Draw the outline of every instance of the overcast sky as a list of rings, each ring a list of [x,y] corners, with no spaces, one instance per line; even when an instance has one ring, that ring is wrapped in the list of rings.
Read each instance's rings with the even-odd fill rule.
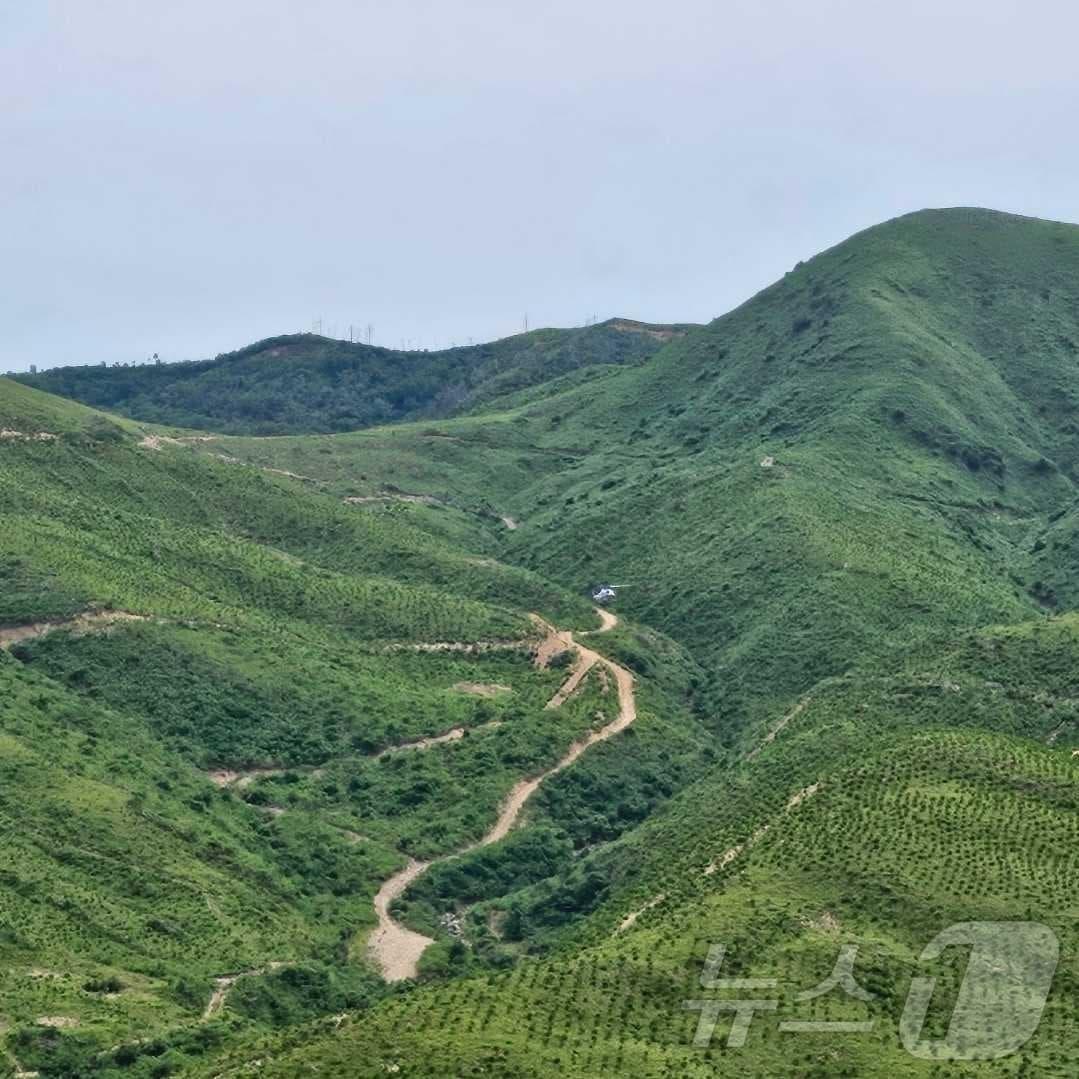
[[[903,0],[355,0],[0,0],[0,371],[85,362],[196,358],[321,321],[326,334],[372,325],[374,343],[435,347],[508,335],[523,325],[578,325],[591,316],[704,321],[721,314],[809,255],[872,223],[925,206],[978,205],[1079,222],[1079,6],[1070,0]]]

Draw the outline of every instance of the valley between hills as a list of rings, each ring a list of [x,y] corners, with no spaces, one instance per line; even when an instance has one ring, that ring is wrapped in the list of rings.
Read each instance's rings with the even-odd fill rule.
[[[437,353],[398,352],[303,334],[276,338],[196,364],[64,368],[0,381],[0,1076],[656,1076],[1069,1076],[1078,1067],[1076,966],[1079,824],[1079,227],[969,208],[912,213],[849,238],[707,326],[622,319]],[[942,929],[972,922],[1043,924],[1061,954],[1040,1024],[1017,1051],[975,1064],[950,1058],[945,1043],[967,953],[922,954]],[[741,1047],[728,1043],[729,1013],[702,1045],[700,999],[713,996],[717,953],[726,977],[772,986]],[[921,1036],[938,1048],[913,1054],[901,1020],[912,983],[936,977]],[[850,948],[860,994],[814,993]],[[847,1024],[842,1038],[791,1032],[805,1022]]]

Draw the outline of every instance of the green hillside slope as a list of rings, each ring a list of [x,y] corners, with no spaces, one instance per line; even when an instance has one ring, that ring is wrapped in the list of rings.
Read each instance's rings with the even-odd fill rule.
[[[535,611],[565,627],[593,628],[596,618],[585,598],[423,530],[399,513],[363,513],[304,482],[163,445],[88,409],[0,379],[0,847],[1,1032],[14,1061],[43,1075],[158,1074],[159,1057],[197,1056],[229,1042],[232,1030],[354,1005],[387,992],[365,955],[378,886],[410,858],[450,854],[483,836],[518,780],[550,769],[596,726],[601,691],[593,684],[556,709],[546,707],[567,672],[534,667]],[[679,704],[677,691],[657,715],[642,716],[643,741],[614,744],[584,775],[618,771],[620,801],[607,805],[599,794],[542,809],[543,840],[559,851],[548,871],[568,872],[577,848],[624,833],[700,771],[708,735]],[[215,980],[237,976],[246,984],[223,1022],[211,1003]],[[276,971],[288,984],[244,1005],[242,994]]]
[[[12,705],[2,713],[4,815],[3,1030],[12,1065],[46,1075],[635,1076],[1072,1076],[1076,1068],[1079,788],[1079,491],[1079,228],[972,209],[916,213],[870,230],[809,261],[735,311],[628,361],[572,364],[461,404],[471,412],[357,431],[270,437],[193,434],[117,419],[0,379],[0,672]],[[928,967],[920,952],[942,929],[970,921],[1044,923],[1063,953],[1042,1026],[1020,1052],[978,1065],[905,1050],[899,1020],[914,977],[939,979],[923,1036],[942,1039],[967,952],[953,948]],[[725,975],[777,980],[743,1047],[726,1045],[727,1012],[709,1046],[693,1045],[702,999],[722,996],[700,980],[713,944],[726,945]],[[376,891],[400,879],[382,914],[433,942],[395,985],[370,946]],[[868,998],[798,995],[825,980],[845,947]],[[588,586],[617,583],[617,623],[597,632]],[[522,780],[534,779],[518,827],[485,842]],[[796,1019],[872,1023],[840,1037],[781,1029]],[[984,1015],[966,1043],[1004,1024]],[[553,636],[532,613],[578,636]]]
[[[463,508],[512,516],[520,528],[506,535],[503,556],[561,580],[623,582],[622,610],[678,639],[723,680],[722,706],[742,726],[803,689],[896,638],[912,640],[952,627],[1026,618],[1050,606],[1074,604],[1068,522],[1077,498],[1076,343],[1079,339],[1079,228],[967,209],[913,214],[859,235],[805,264],[737,310],[667,346],[643,367],[603,372],[538,399],[531,396],[480,417],[368,431],[308,442],[290,439],[228,439],[215,450],[306,472],[341,493],[374,494],[394,488],[449,500]]]
[[[184,427],[252,434],[343,431],[406,419],[455,415],[506,394],[594,365],[633,365],[644,361],[667,341],[684,333],[688,326],[654,326],[624,319],[615,319],[579,329],[543,329],[480,345],[461,346],[439,351],[401,351],[302,334],[271,338],[211,360],[151,366],[81,366],[55,368],[40,374],[16,376],[20,382],[137,419]]]
[[[816,687],[779,735],[743,761],[700,780],[636,833],[588,858],[579,873],[597,882],[595,913],[552,958],[521,963],[511,973],[421,989],[331,1026],[319,1024],[227,1054],[227,1065],[259,1058],[261,1075],[433,1075],[486,1073],[509,1076],[910,1075],[957,1074],[1067,1076],[1076,1068],[1076,977],[1068,958],[1061,963],[1041,1026],[1019,1055],[975,1065],[917,1060],[900,1044],[899,1023],[912,977],[932,972],[941,982],[924,1037],[943,1037],[964,967],[962,952],[927,967],[918,955],[943,928],[969,921],[1039,921],[1053,929],[1064,957],[1073,956],[1077,938],[1075,838],[1079,827],[1079,698],[1074,696],[1079,665],[1079,623],[1072,618],[989,630],[959,638],[951,649],[891,658]],[[701,1013],[686,1001],[763,996],[777,999],[775,1011],[757,1012],[743,1047],[726,1045],[732,1015],[722,1012],[709,1046],[693,1045]],[[767,994],[702,988],[701,975],[710,948],[719,942],[727,947],[722,976],[777,980]],[[805,1002],[798,995],[826,981],[842,948],[856,946],[855,979],[868,1001],[833,993]],[[514,930],[548,916],[559,895],[532,890],[514,898]],[[872,1023],[872,1030],[842,1034],[782,1032],[780,1023],[799,1020]]]

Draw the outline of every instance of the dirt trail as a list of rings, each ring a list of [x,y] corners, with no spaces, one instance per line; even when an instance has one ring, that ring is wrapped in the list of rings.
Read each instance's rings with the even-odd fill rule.
[[[595,653],[581,647],[578,652],[578,660],[569,677],[547,704],[545,708],[550,709],[559,707],[574,693],[584,678],[598,661],[598,657]]]
[[[390,912],[390,906],[420,876],[434,863],[410,860],[406,867],[385,882],[374,898],[374,907],[379,921],[369,940],[369,951],[379,964],[384,978],[388,983],[416,977],[420,957],[433,940],[396,923]]]
[[[23,432],[5,428],[0,430],[0,441],[56,441],[59,436],[55,433],[40,431],[42,432]]]
[[[188,447],[193,448],[199,444],[215,442],[221,437],[216,435],[176,437],[146,433],[137,445],[142,448],[161,452],[165,446]],[[208,456],[229,464],[234,464],[256,469],[262,472],[279,475],[322,486],[322,482],[316,478],[296,473],[286,469],[254,464],[228,454],[217,452],[209,452]]]
[[[746,842],[730,848],[704,868],[703,872],[704,876],[710,876],[719,870],[724,868],[736,859],[747,849],[759,841],[771,829],[771,823],[766,823],[757,829]],[[807,787],[792,794],[785,805],[783,813],[788,813],[799,806],[802,802],[816,794],[821,788],[821,782],[819,781]]]
[[[546,631],[546,637],[536,653],[536,664],[544,668],[554,655],[568,648],[578,652],[578,661],[566,681],[547,705],[556,708],[580,682],[589,669],[599,664],[614,677],[619,697],[619,714],[612,722],[573,743],[556,765],[537,776],[518,781],[502,804],[497,820],[480,840],[458,851],[427,862],[410,861],[407,866],[384,883],[373,901],[379,922],[368,941],[369,952],[380,968],[386,981],[391,982],[417,977],[420,956],[434,940],[399,925],[390,914],[391,904],[433,864],[454,858],[499,841],[511,831],[528,801],[544,782],[573,764],[592,746],[609,739],[632,724],[637,716],[633,676],[628,670],[576,642],[571,632],[557,630],[535,615],[532,619]],[[600,612],[603,633],[617,625],[617,618],[609,612]]]
[[[164,445],[183,445],[178,439],[168,436],[149,434],[145,434],[138,444],[139,447],[156,451],[161,451]]]
[[[182,446],[219,441],[220,436],[214,435],[182,436],[178,437],[148,433],[143,432],[143,437],[138,444],[142,448],[161,450],[164,445]]]
[[[282,776],[289,772],[320,779],[325,773],[325,768],[302,766],[289,768],[268,766],[241,770],[219,769],[205,773],[208,779],[217,787],[223,789],[245,790],[261,779]],[[461,740],[466,734],[501,727],[501,720],[492,720],[471,728],[457,727],[438,735],[427,736],[411,741],[390,745],[374,753],[371,758],[376,759],[400,752],[414,750],[426,750],[436,745]],[[261,807],[272,812],[275,807]],[[490,696],[495,694],[486,692],[479,695]],[[508,690],[508,687],[494,687],[500,690]]]
[[[769,730],[762,740],[747,756],[747,760],[755,759],[766,746],[772,743],[781,732],[808,707],[812,700],[812,695],[806,695]]]
[[[129,622],[148,621],[147,616],[121,611],[102,611],[81,614],[66,620],[45,621],[15,626],[0,626],[0,649],[7,649],[13,644],[42,637],[54,631],[69,631],[79,634],[85,634],[120,623]]]
[[[436,745],[461,740],[467,734],[495,728],[501,725],[501,720],[492,720],[471,728],[461,727],[455,727],[442,734],[425,737],[411,741],[388,746],[374,754],[374,760],[390,755],[406,751],[419,750],[425,750]]]
[[[231,988],[236,982],[243,978],[260,976],[280,970],[288,964],[281,962],[273,962],[262,968],[225,975],[214,979],[214,988],[202,1018],[206,1022],[221,1012]]]
[[[667,898],[666,893],[659,893],[646,902],[642,907],[627,914],[622,920],[617,928],[616,932],[620,933],[632,928],[640,916],[662,903]]]
[[[360,496],[348,496],[343,499],[344,504],[355,505],[394,501],[417,504],[430,505],[444,505],[441,500],[432,495],[397,493],[383,493],[378,495]]]
[[[446,641],[410,643],[406,642],[392,643],[382,647],[382,653],[390,653],[406,651],[422,653],[427,652],[457,652],[469,654],[475,654],[493,651],[524,651],[532,647],[533,642],[526,640],[497,639],[470,642]]]
[[[259,767],[244,771],[239,771],[223,769],[209,772],[207,776],[214,785],[222,789],[231,788],[242,790],[246,789],[259,779],[283,775],[287,769],[276,767]]]

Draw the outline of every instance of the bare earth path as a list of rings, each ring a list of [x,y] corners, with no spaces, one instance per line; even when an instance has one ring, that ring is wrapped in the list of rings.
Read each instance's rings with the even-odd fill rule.
[[[400,925],[390,914],[392,903],[433,864],[453,858],[501,840],[511,831],[528,801],[545,781],[571,765],[592,746],[609,739],[632,724],[637,719],[633,677],[628,670],[578,643],[569,631],[557,631],[535,615],[533,619],[547,630],[547,637],[537,652],[537,664],[544,667],[556,653],[566,648],[575,649],[578,659],[568,679],[547,705],[556,708],[569,696],[590,669],[598,664],[613,675],[618,689],[619,714],[612,722],[572,744],[556,765],[538,776],[519,781],[510,791],[493,826],[480,840],[459,851],[428,862],[410,861],[408,865],[385,882],[373,900],[379,924],[369,937],[368,948],[388,983],[416,977],[421,955],[434,940]],[[608,611],[597,610],[603,624],[599,632],[605,632],[617,625],[617,618]]]
[[[121,611],[110,611],[85,612],[69,619],[0,627],[0,648],[6,649],[21,641],[37,639],[55,631],[67,631],[77,634],[85,634],[101,630],[120,623],[146,621],[147,616]]]
[[[218,1015],[223,1008],[228,995],[231,989],[240,978],[257,977],[282,969],[286,964],[279,962],[272,962],[263,968],[226,975],[214,979],[214,986],[208,1003],[203,1014],[203,1021],[207,1021]]]

